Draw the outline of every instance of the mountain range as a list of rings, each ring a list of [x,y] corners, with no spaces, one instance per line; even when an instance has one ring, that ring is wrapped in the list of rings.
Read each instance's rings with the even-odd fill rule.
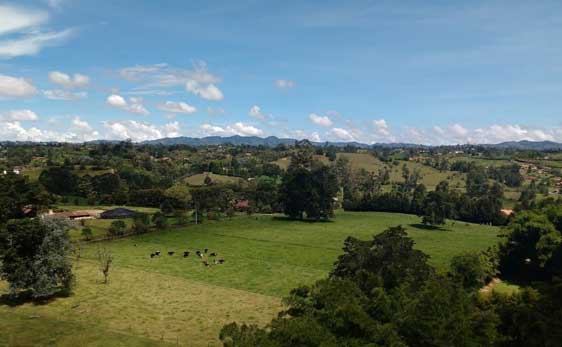
[[[242,145],[274,147],[280,145],[293,145],[300,140],[288,138],[280,138],[273,136],[263,138],[255,136],[242,136],[236,135],[227,137],[216,136],[212,136],[200,138],[188,137],[180,137],[156,139],[142,142],[142,144],[159,145],[178,145],[180,144],[193,146],[220,145],[230,144],[235,145]],[[487,147],[505,149],[534,150],[562,150],[562,143],[550,141],[530,141],[525,140],[521,141],[512,141],[495,144],[487,144],[481,145]],[[433,147],[425,145],[408,143],[382,143],[368,144],[357,142],[310,142],[317,146],[333,146],[337,147],[352,146],[363,148],[375,147],[384,148],[414,148]]]
[[[305,140],[300,140],[289,138],[279,138],[275,136],[270,136],[265,138],[254,136],[243,136],[235,135],[230,137],[212,136],[199,138],[189,137],[178,137],[157,139],[140,142],[138,144],[149,145],[187,145],[196,147],[200,146],[217,145],[225,145],[227,144],[236,145],[258,146],[273,147],[280,145],[292,145]],[[524,141],[511,141],[494,144],[479,144],[478,146],[501,149],[533,150],[542,151],[553,151],[562,150],[562,143],[551,141]],[[408,143],[380,143],[368,144],[357,142],[318,142],[308,141],[315,146],[332,146],[339,147],[352,146],[360,148],[386,148],[390,149],[403,148],[428,148],[437,146]],[[9,146],[21,144],[58,144],[59,142],[10,141],[9,141],[0,141],[0,146]],[[122,142],[118,140],[95,140],[84,143],[88,144],[115,143]],[[462,147],[471,145],[466,144],[464,145],[452,145],[447,147],[455,146]]]

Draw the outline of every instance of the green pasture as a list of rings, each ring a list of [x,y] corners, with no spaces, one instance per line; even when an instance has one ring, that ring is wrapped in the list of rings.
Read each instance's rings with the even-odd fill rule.
[[[59,298],[45,305],[25,304],[13,307],[0,303],[0,325],[4,328],[0,338],[0,345],[36,345],[133,346],[169,345],[192,346],[219,346],[217,335],[222,325],[234,321],[265,325],[281,308],[281,298],[287,295],[290,289],[302,284],[310,284],[328,274],[341,251],[344,239],[350,235],[362,239],[367,239],[391,226],[402,224],[416,243],[416,247],[430,255],[430,263],[440,271],[446,271],[450,258],[462,252],[483,250],[497,242],[498,228],[451,221],[441,228],[434,229],[421,226],[418,217],[404,214],[344,212],[338,211],[333,221],[314,223],[287,220],[277,215],[236,216],[231,220],[213,221],[105,242],[84,244],[80,259],[75,270],[77,281],[73,296]],[[108,247],[115,256],[109,284],[101,284],[102,276],[94,260],[98,247]],[[193,253],[206,248],[224,258],[225,264],[206,267]],[[69,331],[80,332],[84,337],[78,343]],[[149,254],[161,250],[162,256],[151,259]],[[192,252],[188,259],[181,256],[184,249]],[[0,294],[6,291],[6,284],[0,281]],[[172,256],[167,255],[168,251],[177,252]]]

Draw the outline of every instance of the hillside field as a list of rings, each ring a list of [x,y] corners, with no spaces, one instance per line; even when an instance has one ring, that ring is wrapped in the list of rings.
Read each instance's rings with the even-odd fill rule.
[[[385,163],[368,153],[337,153],[337,158],[344,158],[348,160],[351,171],[357,171],[363,169],[369,172],[378,173],[386,166],[390,171],[390,182],[403,182],[402,171],[403,164],[407,166],[411,173],[418,169],[421,177],[419,182],[425,185],[430,190],[434,190],[438,183],[444,180],[448,180],[450,187],[461,190],[465,188],[466,174],[447,170],[441,171],[421,163],[410,161],[396,161],[397,165],[390,163]],[[284,170],[288,168],[290,161],[290,157],[284,157],[272,162]],[[315,155],[314,158],[326,164],[331,163],[326,156]]]
[[[469,250],[483,250],[497,242],[497,228],[451,221],[441,229],[427,229],[420,225],[418,216],[383,213],[355,213],[339,211],[333,221],[314,223],[290,221],[272,215],[240,216],[233,219],[167,230],[103,243],[92,243],[85,245],[76,269],[77,284],[72,296],[55,300],[45,305],[24,304],[15,306],[0,303],[0,326],[4,327],[0,339],[0,345],[21,346],[37,345],[39,341],[52,345],[71,346],[154,346],[165,345],[196,346],[219,346],[217,335],[223,324],[235,321],[263,325],[270,321],[281,308],[281,298],[287,295],[289,290],[301,284],[310,284],[327,275],[341,251],[344,239],[350,235],[366,240],[390,226],[403,225],[416,242],[416,246],[431,256],[430,262],[441,271],[445,271],[452,256]],[[102,283],[102,277],[95,261],[96,249],[102,245],[110,248],[115,258],[108,285]],[[179,252],[208,248],[225,259],[225,264],[206,267],[193,254],[184,259]],[[150,259],[149,254],[159,249],[163,255],[158,258]],[[7,292],[6,283],[0,281],[0,293]],[[176,255],[168,256],[167,251],[175,251]]]

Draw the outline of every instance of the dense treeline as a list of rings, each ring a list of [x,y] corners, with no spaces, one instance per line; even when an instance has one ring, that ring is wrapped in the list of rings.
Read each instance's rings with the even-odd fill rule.
[[[444,223],[445,219],[450,218],[468,222],[501,225],[505,224],[506,219],[501,212],[502,206],[503,189],[498,183],[490,184],[484,175],[477,171],[471,171],[467,177],[466,194],[450,189],[447,181],[440,182],[433,191],[428,191],[423,184],[416,184],[420,176],[416,173],[410,174],[408,169],[404,166],[403,174],[404,182],[394,184],[391,191],[387,192],[380,191],[381,183],[370,184],[379,188],[367,189],[358,189],[350,184],[345,192],[343,208],[350,211],[375,211],[414,214],[422,216],[424,223],[437,225]],[[385,178],[378,178],[380,182]]]

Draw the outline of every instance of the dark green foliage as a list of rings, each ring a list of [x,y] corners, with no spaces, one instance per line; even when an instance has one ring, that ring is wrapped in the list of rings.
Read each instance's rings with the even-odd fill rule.
[[[165,214],[161,212],[156,212],[152,217],[152,221],[156,227],[156,228],[160,229],[164,229],[167,225],[167,218]]]
[[[105,173],[107,174],[98,175],[91,178],[92,185],[94,190],[99,194],[113,194],[119,191],[121,187],[121,181],[119,175],[110,173]]]
[[[0,251],[1,277],[8,282],[12,293],[16,293],[21,290],[30,290],[34,298],[48,297],[61,290],[70,291],[73,279],[69,257],[70,248],[66,222],[48,219],[43,220],[33,219],[11,220],[0,229]]]
[[[522,280],[539,280],[549,279],[553,276],[560,274],[560,269],[555,265],[560,264],[560,260],[562,245],[562,235],[552,222],[547,215],[541,214],[535,211],[519,212],[506,229],[506,239],[500,246],[499,252],[500,258],[500,269],[502,274],[507,277]]]
[[[334,199],[338,191],[338,185],[336,175],[332,169],[317,162],[312,161],[311,157],[305,152],[299,152],[293,156],[291,164],[287,173],[283,179],[282,193],[281,193],[285,214],[294,219],[303,219],[304,217],[315,220],[330,218],[333,214]]]
[[[161,212],[167,215],[171,214],[174,212],[174,208],[170,200],[169,199],[165,199],[160,206],[160,210],[163,211]]]
[[[225,186],[217,185],[213,185],[209,186],[198,187],[191,190],[191,195],[194,207],[200,212],[209,211],[221,211],[223,212],[233,205],[234,195],[233,190]]]
[[[88,241],[92,239],[93,238],[93,234],[91,228],[87,227],[84,227],[81,232],[81,234],[84,240]]]
[[[65,167],[51,167],[41,172],[39,178],[39,182],[51,193],[61,195],[73,195],[78,192],[80,178],[73,173],[69,168]]]
[[[150,218],[148,214],[144,213],[136,213],[133,219],[132,231],[137,234],[140,234],[148,232],[150,227]]]
[[[120,236],[124,235],[126,228],[126,223],[122,220],[116,220],[111,223],[109,228],[108,229],[108,234],[111,236]]]
[[[433,269],[427,264],[428,256],[422,252],[413,248],[415,242],[408,237],[404,228],[397,226],[389,229],[375,236],[369,241],[362,241],[348,236],[344,243],[344,253],[339,257],[331,276],[339,278],[355,278],[367,272],[380,278],[385,289],[391,289],[407,282],[419,285],[433,273]]]
[[[465,253],[454,257],[451,261],[451,268],[450,273],[455,280],[463,285],[463,287],[469,290],[476,290],[482,287],[496,275],[497,271],[495,261],[491,259],[492,255],[485,253],[480,253],[472,252],[470,253]]]
[[[435,225],[441,225],[445,223],[446,218],[452,217],[452,205],[449,199],[449,194],[445,191],[440,191],[436,190],[428,193],[423,203],[423,210],[422,223],[426,224]]]
[[[52,203],[51,197],[43,188],[36,184],[30,184],[25,176],[9,173],[6,175],[0,175],[0,223],[4,223],[10,219],[27,217],[32,217],[40,210]],[[32,206],[31,215],[25,215],[25,206]]]

